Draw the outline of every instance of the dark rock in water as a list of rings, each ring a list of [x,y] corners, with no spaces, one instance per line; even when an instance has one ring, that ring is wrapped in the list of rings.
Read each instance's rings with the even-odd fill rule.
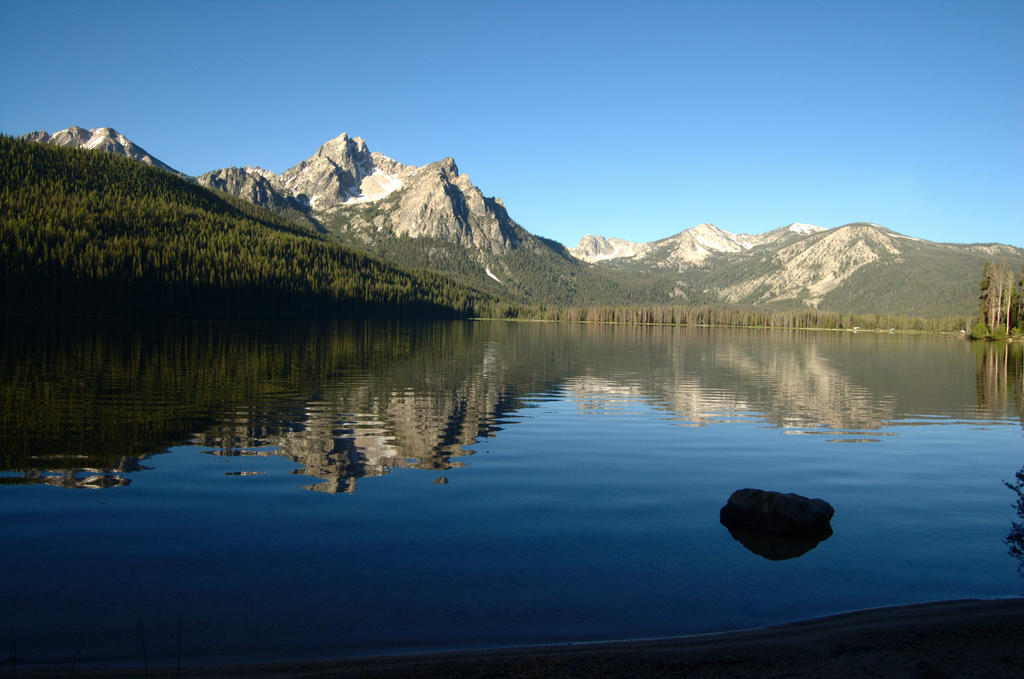
[[[720,523],[731,529],[777,536],[807,537],[819,540],[832,534],[830,521],[835,512],[832,506],[820,499],[811,499],[792,493],[787,494],[756,489],[742,489],[734,492],[720,512]]]
[[[787,560],[801,556],[814,548],[832,534],[831,527],[822,537],[794,536],[783,536],[741,529],[728,528],[730,535],[750,551],[764,558],[775,561]]]

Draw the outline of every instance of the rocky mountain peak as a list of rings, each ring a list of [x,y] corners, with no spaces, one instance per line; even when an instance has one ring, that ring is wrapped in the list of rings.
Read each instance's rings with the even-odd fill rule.
[[[504,252],[517,246],[520,239],[503,206],[485,197],[481,191],[473,185],[467,175],[461,174],[453,158],[449,157],[411,171],[403,180],[403,189],[395,206],[388,215],[389,225],[396,235],[439,238],[463,246],[491,252]]]
[[[686,267],[701,264],[710,257],[715,254],[740,252],[752,248],[752,243],[748,237],[732,233],[709,223],[703,223],[655,244],[664,254],[661,266],[672,268]]]
[[[322,144],[317,151],[313,158],[324,158],[334,163],[360,179],[373,173],[374,167],[374,161],[363,139],[359,137],[349,137],[347,133],[342,133],[341,135]]]
[[[102,127],[88,130],[79,126],[73,126],[49,135],[45,130],[28,133],[23,138],[27,140],[62,146],[87,149],[97,149],[118,155],[122,155],[155,167],[177,174],[182,174],[151,155],[112,127]]]
[[[795,222],[783,227],[790,232],[805,235],[820,232],[826,230],[825,227],[805,223]]]
[[[569,249],[569,253],[575,258],[592,263],[614,259],[642,256],[650,249],[650,244],[642,244],[616,238],[609,238],[587,234],[580,241],[577,247]]]
[[[452,181],[459,177],[460,173],[454,158],[449,156],[441,160],[426,166],[422,169],[437,173],[440,178],[446,181]]]
[[[684,231],[696,236],[706,236],[710,235],[715,237],[719,237],[723,235],[734,235],[710,223],[701,223]]]
[[[372,192],[378,198],[383,186],[393,186],[395,181],[375,181],[373,186],[364,191],[362,187],[363,181],[375,175],[377,168],[374,157],[361,137],[351,137],[345,132],[337,137],[322,144],[314,155],[282,173],[280,179],[284,187],[300,200],[305,201],[312,209],[326,209],[356,199],[363,199]]]
[[[378,152],[371,152],[362,138],[343,133],[321,145],[314,155],[278,175],[256,168],[229,168],[208,173],[198,179],[201,184],[221,189],[273,209],[294,205],[315,220],[345,224],[352,236],[368,243],[385,233],[415,238],[429,237],[488,252],[504,252],[518,244],[520,237],[502,205],[484,196],[459,169],[452,156],[421,167],[405,165]],[[364,203],[377,203],[376,209],[364,210]],[[384,204],[377,202],[393,194],[398,196]]]

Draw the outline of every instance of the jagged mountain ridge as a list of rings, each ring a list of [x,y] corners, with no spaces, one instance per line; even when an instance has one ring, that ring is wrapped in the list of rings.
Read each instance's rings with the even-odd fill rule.
[[[748,306],[795,306],[847,312],[940,316],[969,315],[976,309],[978,275],[986,260],[1007,259],[1015,269],[1024,266],[1024,249],[1002,244],[942,244],[906,236],[876,224],[859,222],[828,229],[788,226],[750,238],[748,247],[738,250],[722,246],[717,252],[705,252],[699,262],[685,262],[668,248],[653,249],[641,257],[604,260],[591,265],[669,283],[674,300],[684,303]]]
[[[343,134],[321,145],[314,155],[278,175],[258,167],[228,168],[209,172],[197,178],[200,184],[229,192],[271,209],[280,209],[285,206],[305,209],[319,223],[333,226],[338,235],[371,246],[383,236],[433,237],[485,252],[502,253],[517,245],[520,239],[500,201],[486,198],[459,169],[451,157],[422,167],[406,165],[377,152],[370,152],[363,139]],[[383,212],[380,208],[381,200],[397,194]],[[379,208],[367,212],[357,207],[376,202]]]
[[[500,200],[486,197],[471,182],[468,176],[461,173],[451,157],[419,168],[407,167],[400,186],[377,198],[357,202],[353,201],[335,205],[323,211],[323,220],[352,237],[370,244],[387,235],[414,238],[438,238],[456,245],[477,250],[483,253],[502,254],[518,246],[523,238],[522,232],[516,228]],[[361,202],[376,202],[372,209],[360,209]]]
[[[122,134],[110,127],[87,129],[77,126],[73,126],[51,134],[44,130],[35,131],[22,136],[26,140],[78,148],[103,150],[118,155],[122,155],[184,177],[183,174],[154,157]]]
[[[199,184],[235,195],[273,211],[310,222],[337,238],[404,266],[434,269],[479,289],[519,302],[570,304],[698,303],[755,306],[808,306],[827,310],[928,315],[971,314],[976,304],[976,279],[986,259],[1009,258],[1015,267],[1024,265],[1024,249],[998,244],[939,244],[905,236],[875,224],[853,223],[831,229],[798,222],[759,234],[735,234],[708,223],[647,244],[587,234],[574,249],[533,235],[512,220],[500,199],[487,197],[459,169],[451,157],[420,167],[405,165],[378,152],[371,152],[363,139],[342,134],[322,144],[313,155],[279,174],[257,167],[223,168],[196,177]],[[111,128],[71,128],[51,135],[40,131],[25,138],[118,153],[173,171]]]
[[[824,231],[824,227],[800,223],[796,223],[760,234],[734,234],[708,223],[702,223],[672,236],[648,243],[633,242],[621,239],[589,235],[584,236],[577,247],[568,250],[575,258],[592,263],[621,259],[649,260],[649,265],[658,268],[685,267],[702,263],[712,255],[720,253],[738,253],[760,245],[793,239],[795,235],[801,236]]]

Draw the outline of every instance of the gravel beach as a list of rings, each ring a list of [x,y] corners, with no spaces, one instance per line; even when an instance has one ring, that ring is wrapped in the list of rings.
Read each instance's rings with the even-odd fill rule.
[[[478,651],[354,658],[325,661],[172,668],[5,667],[7,677],[94,677],[289,678],[339,677],[345,678],[395,677],[400,678],[459,678],[710,677],[892,677],[924,679],[951,677],[1024,677],[1024,598],[993,600],[960,600],[865,610],[753,630],[645,641],[563,645]]]

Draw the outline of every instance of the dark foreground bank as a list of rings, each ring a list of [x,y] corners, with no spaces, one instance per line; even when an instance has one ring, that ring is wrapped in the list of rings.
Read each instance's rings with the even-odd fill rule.
[[[84,668],[4,668],[8,676],[29,677],[61,676],[235,678],[335,677],[348,678],[389,677],[429,678],[710,677],[904,677],[936,679],[946,677],[1024,677],[1024,598],[989,601],[961,600],[860,611],[762,629],[651,641],[578,644],[483,651],[376,657],[355,659],[192,668],[104,669]]]

